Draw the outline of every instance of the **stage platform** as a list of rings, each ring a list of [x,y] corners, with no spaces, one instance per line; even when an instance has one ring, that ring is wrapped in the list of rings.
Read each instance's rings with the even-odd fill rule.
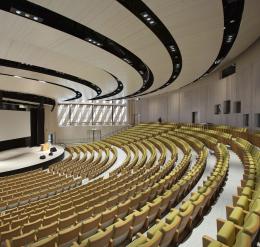
[[[56,147],[57,151],[53,152],[53,156],[49,156],[49,151],[40,151],[42,147],[30,147],[18,148],[0,152],[0,176],[5,176],[36,169],[40,168],[47,169],[49,165],[59,161],[64,158],[64,148],[60,146],[56,145],[52,145],[51,147]],[[40,159],[41,155],[46,155],[46,159]]]

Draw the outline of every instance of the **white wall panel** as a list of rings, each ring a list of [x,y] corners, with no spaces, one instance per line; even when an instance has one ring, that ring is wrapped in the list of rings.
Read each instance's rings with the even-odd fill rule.
[[[157,121],[158,117],[162,117],[163,121],[188,122],[192,122],[192,111],[199,111],[199,120],[201,123],[208,122],[218,124],[227,124],[240,127],[243,127],[243,114],[249,114],[249,127],[255,130],[255,114],[260,112],[260,40],[259,40],[231,63],[236,63],[236,73],[221,80],[221,70],[212,73],[204,79],[172,92],[158,96],[142,99],[136,102],[135,113],[141,113],[141,122]],[[231,110],[230,114],[223,114],[223,105],[225,100],[231,100]],[[234,101],[241,101],[241,113],[234,113]],[[214,112],[214,105],[221,104],[222,113],[217,116]]]

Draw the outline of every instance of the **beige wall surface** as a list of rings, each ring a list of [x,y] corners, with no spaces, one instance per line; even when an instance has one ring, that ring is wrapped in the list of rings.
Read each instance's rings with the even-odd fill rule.
[[[249,114],[249,128],[254,129],[258,129],[256,125],[256,114],[260,113],[260,40],[259,40],[231,63],[236,63],[236,73],[221,80],[221,70],[212,73],[201,80],[180,89],[172,92],[135,101],[134,114],[140,114],[141,122],[148,122],[157,121],[160,116],[163,121],[172,122],[192,122],[192,112],[198,112],[198,122],[203,123],[227,124],[240,127],[243,127],[243,114]],[[223,114],[223,104],[225,100],[231,100],[231,114]],[[241,113],[234,113],[234,101],[241,101]],[[214,112],[214,105],[221,104],[222,113],[217,116]]]
[[[121,130],[125,129],[127,127],[117,126],[76,126],[62,127],[58,126],[57,115],[57,107],[55,108],[53,112],[51,112],[50,108],[46,106],[45,111],[45,141],[49,140],[48,139],[48,134],[52,132],[55,136],[55,142],[58,143],[82,143],[91,142],[93,138],[92,131],[92,129],[100,129],[101,131],[101,137],[103,138],[109,135],[116,133]],[[99,139],[99,134],[100,133],[96,132],[95,140]]]

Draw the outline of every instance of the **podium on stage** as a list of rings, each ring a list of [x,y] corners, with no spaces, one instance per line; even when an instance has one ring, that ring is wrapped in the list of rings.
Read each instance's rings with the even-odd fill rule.
[[[50,144],[49,143],[45,143],[40,145],[41,149],[41,151],[48,151],[50,147]]]

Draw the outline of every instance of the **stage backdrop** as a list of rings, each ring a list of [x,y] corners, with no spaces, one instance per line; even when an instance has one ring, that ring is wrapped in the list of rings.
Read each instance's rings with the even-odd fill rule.
[[[4,110],[0,110],[0,150],[4,150],[23,146],[29,146],[30,144],[31,130],[31,126],[30,111],[24,111]]]

